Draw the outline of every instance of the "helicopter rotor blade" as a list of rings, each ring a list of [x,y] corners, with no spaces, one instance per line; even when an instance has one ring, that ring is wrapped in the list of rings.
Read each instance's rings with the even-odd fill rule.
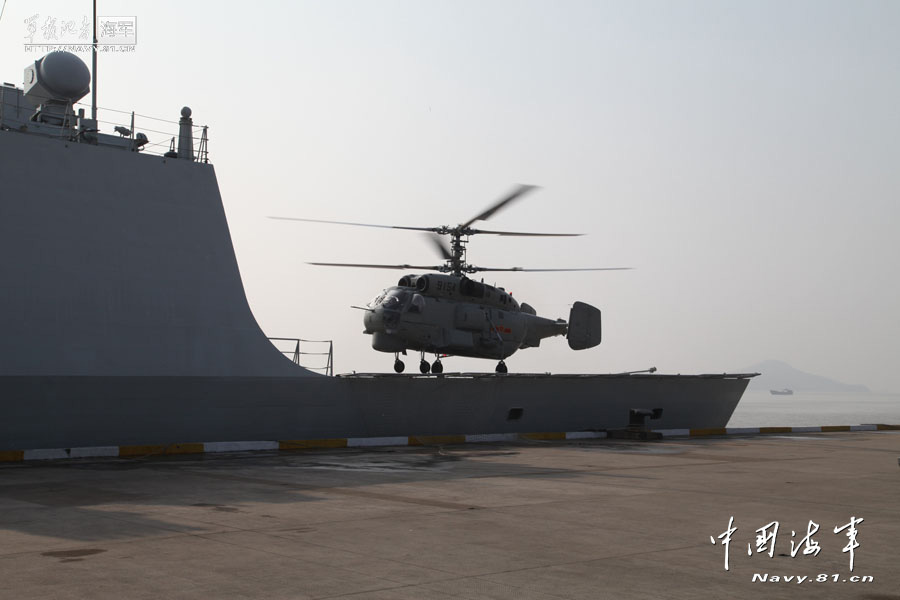
[[[467,231],[469,235],[480,234],[490,234],[504,236],[526,236],[549,237],[576,237],[586,235],[579,233],[549,233],[527,232],[511,232],[505,231],[483,230],[475,229]]]
[[[518,267],[502,268],[479,267],[470,265],[467,270],[470,272],[495,272],[499,271],[514,272],[566,272],[589,271],[608,271],[631,270],[634,268],[628,267],[602,268],[524,268]]]
[[[440,237],[436,234],[433,233],[429,235],[425,234],[432,243],[444,260],[448,260],[452,259],[452,253],[448,244]]]
[[[525,194],[533,190],[538,188],[538,186],[524,184],[520,184],[516,188],[478,215],[461,225],[460,228],[465,228],[469,226],[473,223],[479,220],[487,220],[494,214],[512,202],[516,200]]]
[[[422,227],[400,226],[372,224],[364,223],[348,222],[302,218],[272,216],[268,216],[269,219],[279,220],[296,221],[319,223],[334,224],[378,228],[398,229],[420,231],[435,232],[439,231],[439,228],[429,227]]]
[[[349,263],[309,262],[306,264],[317,266],[340,267],[366,268],[379,269],[417,270],[441,271],[444,268],[441,266],[432,266],[410,265],[406,264],[398,265],[369,264]]]
[[[437,250],[444,260],[452,260],[452,253],[448,245],[435,233],[425,234],[425,235]]]

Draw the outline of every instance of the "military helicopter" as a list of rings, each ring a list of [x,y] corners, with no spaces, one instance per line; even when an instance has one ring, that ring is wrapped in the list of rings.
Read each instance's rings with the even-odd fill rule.
[[[628,270],[628,267],[558,269],[496,268],[475,266],[466,261],[466,246],[470,236],[484,234],[504,236],[572,237],[584,234],[493,231],[473,228],[475,221],[486,220],[537,187],[530,185],[520,185],[478,215],[457,226],[421,227],[384,225],[288,217],[269,217],[273,219],[419,231],[426,232],[445,261],[442,265],[398,265],[312,262],[307,264],[320,266],[433,271],[437,273],[403,275],[395,286],[387,288],[364,307],[353,307],[364,310],[364,333],[372,335],[372,347],[379,352],[394,353],[394,371],[401,374],[406,368],[399,356],[411,350],[420,352],[420,373],[443,373],[442,357],[459,356],[497,360],[496,373],[508,373],[506,359],[520,349],[539,347],[542,339],[565,334],[571,349],[580,350],[597,346],[601,341],[601,311],[587,303],[575,302],[569,313],[569,321],[540,317],[530,305],[518,302],[501,287],[496,287],[468,278],[468,273],[501,271],[522,272]],[[433,354],[436,358],[431,364],[425,359],[426,354]],[[450,236],[448,245],[439,236]]]

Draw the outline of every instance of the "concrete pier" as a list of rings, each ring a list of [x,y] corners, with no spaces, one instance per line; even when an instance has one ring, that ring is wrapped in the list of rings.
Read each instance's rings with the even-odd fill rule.
[[[0,466],[0,572],[5,598],[351,598],[355,599],[553,598],[900,598],[897,541],[900,537],[900,431],[668,438],[659,442],[592,440],[347,449],[8,463]],[[775,548],[757,548],[757,530],[778,521]],[[817,555],[802,553],[810,520],[821,526],[810,539],[821,548]],[[835,533],[854,518],[857,532],[851,573],[848,529]],[[734,517],[727,572],[722,536]]]

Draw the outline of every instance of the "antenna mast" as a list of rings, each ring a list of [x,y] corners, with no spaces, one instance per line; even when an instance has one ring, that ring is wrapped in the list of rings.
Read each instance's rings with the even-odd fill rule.
[[[98,48],[97,25],[97,15],[96,0],[93,0],[93,32],[92,55],[92,69],[91,100],[91,117],[96,123],[97,115],[97,54]]]

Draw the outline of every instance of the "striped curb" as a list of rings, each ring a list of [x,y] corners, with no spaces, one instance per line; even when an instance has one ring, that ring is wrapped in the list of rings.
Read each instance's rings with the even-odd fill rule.
[[[10,462],[88,458],[140,458],[149,456],[286,450],[382,447],[387,446],[418,446],[529,441],[553,441],[607,439],[607,431],[579,431],[575,432],[546,432],[446,435],[373,437],[359,438],[334,438],[303,440],[214,442],[159,445],[130,445],[51,449],[10,450],[0,451],[0,462]],[[763,427],[676,429],[652,430],[664,437],[696,437],[801,433],[822,433],[868,431],[900,431],[900,425],[867,424],[857,425],[798,427]]]
[[[900,425],[867,424],[863,425],[857,425],[789,427],[768,427],[734,428],[687,429],[675,430],[659,430],[665,436],[688,436],[693,437],[735,435],[774,434],[799,433],[827,433],[836,432],[871,431],[900,430]]]

